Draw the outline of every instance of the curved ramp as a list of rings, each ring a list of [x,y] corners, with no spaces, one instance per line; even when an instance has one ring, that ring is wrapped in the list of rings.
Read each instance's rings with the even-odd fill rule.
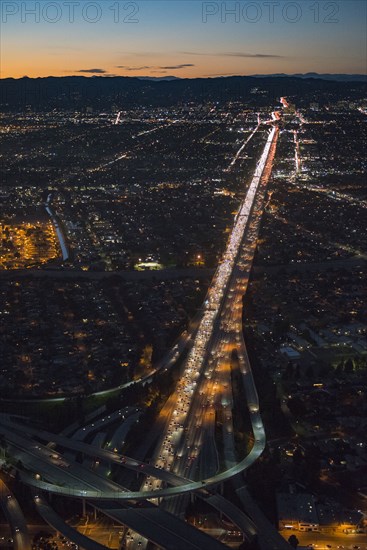
[[[76,544],[81,548],[88,550],[107,550],[107,547],[87,537],[66,523],[64,521],[48,504],[45,500],[40,497],[36,496],[34,500],[36,508],[41,517],[53,528],[55,529],[68,539]]]
[[[226,546],[221,543],[202,531],[168,513],[157,507],[136,508],[132,509],[125,509],[114,507],[113,503],[97,502],[95,507],[113,520],[124,524],[147,539],[158,545],[166,550],[225,550]]]
[[[13,539],[14,550],[31,550],[31,543],[26,521],[20,506],[18,502],[10,490],[0,478],[0,504],[9,523]]]

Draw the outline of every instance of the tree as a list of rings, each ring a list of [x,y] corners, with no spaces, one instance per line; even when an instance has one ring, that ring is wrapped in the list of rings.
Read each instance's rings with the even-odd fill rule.
[[[273,328],[273,334],[275,339],[283,338],[289,330],[290,326],[290,322],[288,318],[284,319],[280,318],[278,318],[274,321]]]
[[[284,374],[283,378],[286,380],[288,380],[293,377],[294,372],[294,368],[292,362],[290,361],[289,360],[285,371]]]
[[[353,362],[350,357],[345,363],[344,368],[344,372],[350,374],[353,372]]]
[[[311,380],[314,378],[314,370],[312,365],[309,365],[306,370],[306,377]]]
[[[306,414],[307,410],[302,400],[297,396],[294,397],[289,399],[288,398],[287,405],[292,415],[296,417],[302,417]]]
[[[275,447],[272,453],[272,458],[275,464],[280,464],[281,462],[281,455],[279,447]]]
[[[1,449],[2,447],[4,456],[5,456],[7,448],[7,443],[4,434],[0,434],[0,447]]]
[[[302,463],[303,459],[303,454],[300,448],[298,447],[294,450],[293,455],[293,462],[295,465],[299,465]]]
[[[300,378],[300,365],[297,363],[296,365],[295,378],[298,379]]]
[[[293,534],[288,538],[288,541],[291,547],[296,549],[298,547],[299,541],[297,537]]]
[[[338,376],[339,375],[343,373],[343,361],[340,361],[336,367],[335,372]]]

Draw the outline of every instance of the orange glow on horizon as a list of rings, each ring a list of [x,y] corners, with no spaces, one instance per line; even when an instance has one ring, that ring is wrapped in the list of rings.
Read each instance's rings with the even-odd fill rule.
[[[195,59],[181,55],[158,55],[149,60],[149,66],[144,57],[138,64],[133,54],[124,57],[123,62],[127,67],[136,67],[141,66],[141,70],[129,70],[118,68],[118,60],[114,63],[106,62],[106,52],[100,52],[91,59],[88,51],[70,53],[61,51],[57,55],[47,50],[38,50],[32,54],[32,60],[23,56],[21,51],[10,49],[3,42],[2,47],[0,78],[21,78],[25,76],[32,78],[79,76],[89,77],[98,76],[107,77],[111,76],[132,77],[160,77],[175,76],[181,78],[203,78],[225,76],[263,74],[273,74],[278,72],[293,73],[299,72],[299,64],[297,60],[290,59],[279,65],[279,60],[271,59],[246,59],[216,56],[195,56]],[[160,67],[180,65],[188,61],[193,62],[191,66],[182,68],[178,70],[170,69],[160,69]],[[303,68],[303,72],[315,70],[314,62],[310,61]],[[92,73],[84,72],[96,67],[100,72]],[[339,68],[335,67],[335,73]],[[352,66],[350,72],[354,72]]]

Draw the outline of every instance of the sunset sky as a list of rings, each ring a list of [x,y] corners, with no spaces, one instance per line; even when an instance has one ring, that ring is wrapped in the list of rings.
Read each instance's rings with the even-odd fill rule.
[[[366,2],[362,0],[318,1],[298,0],[298,2],[265,0],[228,2],[208,2],[184,0],[149,0],[132,2],[126,1],[104,0],[98,2],[84,1],[11,1],[1,0],[1,77],[93,75],[146,76],[163,76],[172,75],[189,78],[239,74],[316,72],[339,73],[366,73]]]

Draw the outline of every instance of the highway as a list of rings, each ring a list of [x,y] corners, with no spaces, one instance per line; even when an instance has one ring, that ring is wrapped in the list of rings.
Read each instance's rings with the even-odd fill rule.
[[[81,548],[88,550],[106,550],[107,547],[98,543],[82,534],[78,531],[66,523],[64,521],[50,506],[45,499],[37,495],[34,497],[34,501],[37,511],[44,520],[47,523],[58,532],[75,543]]]
[[[86,489],[82,490],[84,495],[91,486],[101,486],[104,480],[76,464],[74,468],[68,466],[62,455],[53,451],[50,455],[50,448],[42,445],[35,441],[30,445],[29,435],[37,433],[37,429],[11,423],[7,427],[3,426],[2,430],[11,445],[11,441],[16,442],[18,448],[22,448],[23,452],[21,456],[25,465],[30,466],[34,460],[39,470],[52,477],[51,469],[54,471],[53,476],[63,483],[71,484],[70,475],[75,483],[75,476]],[[219,495],[208,492],[206,488],[201,488],[197,495],[225,515],[244,532],[251,537],[257,529],[251,520],[230,502]],[[64,437],[43,432],[38,432],[39,437],[69,448],[85,452],[89,456],[98,456],[102,459],[108,457],[116,463],[120,463],[121,456],[82,442],[70,440]],[[166,482],[174,486],[179,486],[188,482],[187,478],[183,479],[165,470],[157,469],[150,465],[135,461],[135,459],[123,458],[126,466],[140,473],[142,464],[150,475],[158,476]],[[120,514],[122,509],[119,503],[115,499],[112,506],[107,500],[107,508],[99,501],[90,503],[102,510],[110,510],[108,515],[112,517],[112,509]],[[107,487],[114,488],[114,499],[123,488],[108,481]],[[49,512],[47,521],[56,528],[59,520]],[[24,431],[29,434],[26,436],[8,435]],[[72,536],[72,530],[67,535],[64,530],[60,529],[66,536],[77,542]],[[41,463],[47,462],[50,468],[45,468]],[[114,518],[117,522],[121,516],[115,514]],[[27,453],[31,459],[27,460],[23,453]],[[45,508],[41,507],[44,514]],[[28,453],[24,448],[28,447]],[[24,479],[24,473],[20,477]],[[131,511],[129,518],[133,515]],[[135,525],[134,521],[131,525]]]
[[[1,431],[9,444],[15,446],[31,457],[37,456],[37,467],[41,461],[45,462],[51,467],[62,467],[65,474],[65,476],[73,464],[74,458],[70,461],[65,459],[65,455],[57,452],[49,446],[50,443],[55,444],[67,450],[71,450],[92,458],[97,458],[110,464],[113,463],[136,472],[143,472],[152,476],[157,477],[174,486],[178,486],[188,482],[170,472],[157,468],[153,465],[148,464],[142,461],[119,454],[113,450],[103,449],[98,446],[93,445],[42,430],[23,424],[21,425],[14,422],[2,419],[1,427]],[[46,444],[41,444],[38,440],[43,440]],[[35,473],[39,473],[39,469],[34,469]],[[119,491],[123,489],[118,486]],[[108,498],[112,498],[110,494]]]
[[[208,291],[202,310],[189,331],[183,335],[159,366],[167,368],[175,363],[185,348],[188,352],[175,393],[171,398],[170,412],[155,453],[154,465],[148,465],[113,452],[22,425],[22,431],[50,442],[112,462],[116,462],[137,471],[142,470],[148,476],[141,490],[130,491],[75,463],[66,461],[59,453],[50,452],[50,448],[39,444],[29,445],[29,438],[16,431],[9,420],[3,420],[5,437],[15,451],[15,455],[34,475],[19,470],[22,481],[36,488],[52,493],[83,499],[97,499],[95,506],[117,521],[122,521],[156,543],[163,533],[168,536],[164,548],[178,548],[181,521],[163,510],[153,506],[142,509],[126,510],[116,501],[158,499],[180,495],[167,506],[178,514],[187,495],[194,491],[204,491],[241,473],[254,463],[263,452],[266,440],[259,407],[259,402],[242,334],[242,298],[246,290],[256,245],[266,187],[270,174],[279,131],[275,124],[269,132],[263,151],[238,213],[224,253]],[[253,433],[253,445],[245,458],[237,456],[233,435],[231,365],[236,351]],[[217,413],[223,416],[223,435],[226,470],[218,472],[219,463],[214,431]],[[214,548],[216,541],[195,546],[199,535],[189,538],[185,525],[185,533],[182,537],[183,545],[193,544],[192,548]],[[231,517],[236,514],[227,501],[213,498],[213,505]],[[251,520],[244,515],[237,519],[245,531],[252,533]],[[154,523],[163,524],[167,520],[167,526],[159,536],[154,534]]]
[[[67,260],[69,257],[69,252],[65,237],[63,232],[61,228],[56,215],[51,205],[51,194],[48,194],[47,200],[45,204],[45,208],[50,217],[52,223],[56,232],[59,242],[62,254],[63,260]]]
[[[236,492],[244,506],[246,511],[253,521],[256,526],[258,534],[258,543],[262,550],[269,550],[270,548],[273,550],[289,550],[290,546],[287,541],[283,538],[266,517],[252,498],[248,492],[246,487],[240,487]]]
[[[0,481],[0,504],[9,523],[11,530],[14,550],[31,550],[31,543],[25,518],[18,502],[10,490],[5,484],[1,478]]]
[[[199,350],[195,358],[199,363],[201,359],[205,369],[198,377],[200,366],[193,366],[188,371],[189,375],[181,386],[184,390],[178,393],[177,405],[155,454],[157,467],[171,471],[180,476],[192,479],[207,479],[218,467],[218,456],[216,452],[214,436],[216,413],[221,410],[223,421],[223,439],[226,468],[236,467],[237,461],[234,440],[234,429],[232,416],[233,398],[231,388],[231,367],[233,350],[237,350],[256,442],[265,444],[265,435],[259,410],[258,399],[242,334],[242,297],[246,291],[262,215],[266,185],[269,178],[275,153],[278,131],[275,127],[269,138],[270,144],[261,167],[261,176],[256,182],[256,192],[253,196],[247,215],[247,223],[243,231],[242,245],[235,259],[236,262],[217,314],[213,318],[210,337],[207,336],[207,325],[204,325],[203,346],[200,340],[198,344]],[[187,505],[187,499],[182,495],[165,503],[165,508],[176,515],[183,515]],[[162,487],[161,481],[148,476],[143,486],[143,491],[158,490]],[[279,536],[270,533],[262,546],[265,550],[268,539],[274,536],[277,544],[274,548],[288,547]],[[273,119],[279,120],[281,115],[277,112]],[[190,354],[195,354],[195,341]],[[196,336],[200,339],[200,326]],[[185,408],[190,410],[185,416]],[[209,290],[207,302],[211,295]]]
[[[120,421],[122,426],[130,416],[138,413],[140,409],[130,406],[125,407],[109,414],[105,414],[102,418],[94,420],[94,422],[84,426],[77,429],[72,436],[72,440],[82,441],[86,439],[90,434],[97,432],[102,429],[106,429],[109,425],[117,421]]]
[[[207,535],[177,518],[146,502],[144,508],[135,507],[126,508],[132,504],[119,503],[115,500],[124,489],[122,487],[75,462],[71,463],[66,463],[62,455],[35,441],[30,442],[29,437],[23,436],[13,433],[11,429],[3,426],[2,429],[14,456],[16,460],[21,460],[24,468],[31,470],[37,468],[42,474],[60,484],[74,485],[77,492],[87,496],[87,492],[92,490],[100,494],[111,493],[114,498],[110,500],[99,500],[89,503],[94,507],[117,522],[125,524],[134,529],[139,531],[146,537],[164,548],[213,549],[224,549],[223,545],[214,541]],[[96,550],[102,548],[74,530],[68,527],[42,498],[39,492],[35,492],[34,502],[37,508],[46,521],[76,543],[87,549]],[[28,475],[21,468],[20,479],[26,482]],[[27,549],[21,543],[18,550]],[[87,445],[75,441],[75,445]],[[92,453],[94,448],[89,444]],[[15,535],[21,537],[15,531]]]
[[[221,262],[214,277],[204,305],[202,318],[186,363],[184,372],[176,387],[177,404],[167,428],[156,451],[156,466],[173,471],[179,475],[189,477],[193,469],[193,463],[198,457],[202,441],[204,419],[206,415],[205,407],[211,404],[215,387],[209,382],[216,367],[222,358],[223,335],[221,329],[221,324],[218,320],[219,315],[227,305],[229,313],[236,307],[238,322],[235,328],[236,335],[239,339],[242,332],[242,297],[246,288],[241,281],[236,288],[229,284],[234,271],[238,271],[236,264],[239,255],[240,247],[249,224],[250,217],[258,190],[272,146],[277,138],[278,130],[275,126],[270,133],[244,200],[236,217],[234,226]],[[263,428],[257,439],[257,443],[262,443],[265,447],[265,436]],[[250,402],[257,397],[256,390],[248,385],[248,391],[251,396]],[[152,481],[148,478],[144,488],[148,490]],[[261,419],[256,424],[255,429],[259,430],[262,424]],[[154,486],[156,490],[160,488],[159,482],[155,481]],[[231,352],[233,348],[228,346]]]
[[[295,175],[297,175],[300,171],[301,167],[300,152],[299,145],[298,132],[297,130],[293,130],[294,139],[295,149]]]
[[[260,126],[260,121],[258,121],[258,124],[238,150],[226,171],[230,171],[230,170],[235,164],[240,156],[240,155],[246,146],[258,130]]]
[[[195,335],[198,321],[196,317],[191,320],[189,328],[180,335],[175,344],[154,367],[149,373],[136,380],[133,380],[112,388],[92,393],[93,397],[105,397],[116,394],[116,392],[132,386],[138,386],[147,382],[149,383],[160,370],[164,371],[169,369],[174,366],[179,359],[191,345],[193,339]],[[68,399],[67,395],[63,397],[52,397],[48,398],[32,399],[32,403],[59,403],[64,402]],[[12,399],[8,398],[2,399],[0,397],[0,401],[9,402],[25,403],[29,402],[29,399]],[[47,273],[38,271],[35,274]],[[63,271],[58,273],[64,273]]]
[[[96,508],[115,521],[129,526],[134,532],[138,532],[144,537],[150,540],[166,550],[223,550],[227,547],[198,529],[155,506],[141,508],[127,509],[120,509],[116,507],[115,503],[99,502],[95,504]]]
[[[179,380],[175,394],[177,398],[177,405],[163,435],[156,465],[170,471],[173,465],[174,452],[178,451],[184,423],[192,421],[194,415],[189,412],[194,401],[196,410],[204,398],[195,391],[199,378],[210,377],[214,370],[214,366],[207,365],[206,360],[208,356],[207,350],[212,338],[217,319],[226,299],[228,288],[253,207],[270,152],[274,147],[278,134],[278,128],[274,127],[270,132],[245,198],[236,217],[234,227],[229,239],[227,247],[207,295],[194,341],[187,358],[183,374]],[[193,481],[177,487],[162,488],[159,480],[152,481],[148,480],[147,491],[128,491],[117,494],[115,490],[100,491],[90,488],[84,489],[73,486],[61,486],[29,476],[26,481],[32,485],[47,491],[77,498],[130,499],[142,499],[176,495],[194,491],[206,486],[216,485],[247,469],[261,454],[265,447],[265,434],[259,410],[258,396],[249,366],[244,353],[240,349],[239,358],[244,378],[245,389],[254,437],[254,445],[247,456],[226,470],[200,481]],[[240,319],[238,300],[242,300],[242,296],[245,289],[242,282],[228,294],[237,304],[237,314]],[[196,438],[198,450],[200,445],[200,425],[203,417],[201,413],[195,435],[189,435]],[[179,352],[177,348],[172,350],[170,360],[174,361]],[[214,336],[214,343],[219,340],[217,330]],[[256,242],[252,242],[252,248],[255,249]],[[171,444],[172,436],[175,447]],[[237,341],[242,337],[237,335]],[[241,341],[241,348],[245,345]]]
[[[218,465],[218,457],[216,452],[208,452],[208,448],[212,451],[215,414],[222,408],[224,413],[223,430],[224,451],[227,467],[234,466],[237,462],[234,446],[234,429],[231,411],[233,404],[233,398],[231,390],[231,363],[233,350],[237,349],[248,400],[249,410],[258,433],[263,428],[258,405],[258,399],[252,376],[248,376],[251,371],[242,334],[242,297],[246,290],[262,214],[265,190],[275,152],[276,139],[273,143],[265,165],[261,191],[257,194],[251,218],[244,236],[242,249],[237,259],[237,265],[230,280],[228,293],[221,309],[221,313],[215,324],[214,336],[210,343],[206,370],[202,379],[197,381],[195,404],[191,407],[189,420],[184,424],[179,410],[175,409],[173,416],[173,428],[168,429],[168,435],[163,441],[163,452],[158,457],[157,465],[160,469],[168,464],[168,469],[179,475],[192,478],[199,468],[199,479],[207,478],[212,467],[216,472]],[[249,537],[259,532],[253,522],[234,505],[219,495],[215,494],[206,499],[210,504],[223,513]],[[289,548],[288,544],[280,537],[272,526],[267,525],[259,534],[259,543],[262,550],[275,549]],[[165,501],[165,508],[176,515],[183,515],[188,501],[182,496]],[[143,487],[144,490],[161,487],[161,482],[148,477]],[[171,464],[169,456],[171,452],[176,457]],[[181,443],[174,451],[174,446],[177,440]],[[203,499],[204,490],[197,494]],[[136,542],[132,547],[137,548]]]

